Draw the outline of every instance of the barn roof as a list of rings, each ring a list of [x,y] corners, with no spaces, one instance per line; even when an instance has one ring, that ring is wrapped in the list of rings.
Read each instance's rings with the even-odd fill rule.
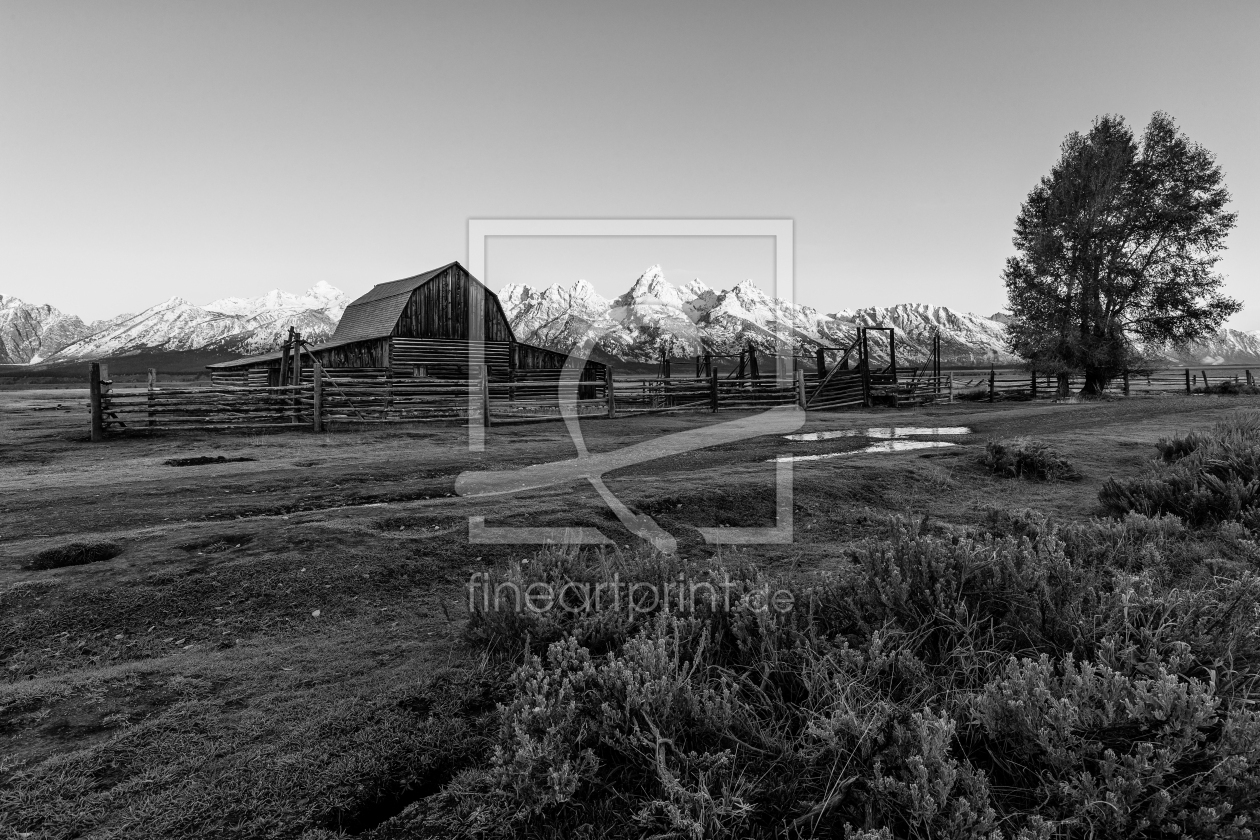
[[[460,263],[456,261],[424,273],[408,278],[379,284],[355,300],[346,308],[330,340],[331,344],[385,337],[391,335],[412,291]]]

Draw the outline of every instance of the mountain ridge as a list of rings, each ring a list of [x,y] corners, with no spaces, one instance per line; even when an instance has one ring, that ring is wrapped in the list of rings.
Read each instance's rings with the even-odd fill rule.
[[[315,342],[330,338],[348,302],[343,292],[322,281],[300,296],[275,289],[257,298],[224,298],[199,307],[178,295],[135,314],[126,314],[90,324],[46,305],[30,305],[16,298],[0,296],[0,364],[51,364],[148,352],[215,351],[226,356],[266,352],[279,347],[291,325]]]
[[[897,330],[898,364],[925,362],[935,333],[941,336],[942,364],[958,367],[1019,364],[1003,343],[1009,315],[1000,311],[988,317],[935,305],[912,303],[822,312],[813,307],[772,298],[749,279],[726,289],[714,289],[696,277],[678,286],[666,280],[662,268],[655,264],[639,275],[622,295],[606,299],[585,279],[538,288],[510,283],[498,295],[518,340],[563,351],[584,346],[611,362],[656,362],[664,353],[674,357],[704,354],[735,355],[751,342],[763,352],[771,350],[778,328],[791,337],[798,355],[812,356],[816,347],[848,348],[859,326],[891,326]],[[274,290],[255,298],[226,297],[198,306],[178,295],[142,311],[90,323],[46,305],[34,305],[0,294],[0,364],[58,364],[88,359],[188,352],[215,354],[227,358],[276,350],[292,325],[315,343],[330,338],[349,300],[339,289],[322,280],[300,295]],[[1181,350],[1151,351],[1155,363],[1198,364],[1260,363],[1260,332],[1225,331]],[[873,335],[871,353],[877,359],[887,359],[887,344]]]

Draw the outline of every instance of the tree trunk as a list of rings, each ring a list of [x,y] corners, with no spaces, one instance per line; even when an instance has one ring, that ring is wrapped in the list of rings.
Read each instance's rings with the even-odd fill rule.
[[[1085,371],[1085,383],[1080,393],[1081,396],[1092,397],[1101,396],[1109,382],[1110,378],[1102,368],[1090,366],[1086,366]]]
[[[1066,399],[1069,395],[1069,374],[1065,372],[1059,372],[1056,377],[1056,399]]]

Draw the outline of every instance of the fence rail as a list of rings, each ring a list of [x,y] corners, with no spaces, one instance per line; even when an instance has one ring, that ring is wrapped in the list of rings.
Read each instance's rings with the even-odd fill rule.
[[[334,423],[393,423],[456,419],[485,424],[559,416],[566,408],[585,415],[622,416],[687,411],[753,410],[795,404],[809,410],[835,410],[876,405],[927,405],[952,402],[1051,399],[1060,393],[1055,377],[1019,371],[959,370],[933,376],[911,368],[875,372],[858,369],[831,370],[822,376],[800,370],[793,380],[723,378],[717,372],[705,377],[616,378],[568,380],[573,371],[551,370],[515,371],[507,375],[483,371],[469,380],[394,376],[389,369],[306,369],[288,385],[212,383],[209,387],[158,388],[152,371],[148,388],[114,389],[104,366],[93,363],[90,384],[93,440],[100,440],[106,433],[163,430],[222,430],[323,429]],[[1130,373],[1109,384],[1108,390],[1123,394],[1194,393],[1226,381],[1255,385],[1255,377],[1249,368],[1165,369]]]

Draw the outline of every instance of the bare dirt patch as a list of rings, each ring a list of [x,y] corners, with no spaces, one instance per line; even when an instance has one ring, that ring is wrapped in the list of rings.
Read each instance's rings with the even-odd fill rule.
[[[40,551],[31,557],[23,567],[30,570],[45,570],[83,565],[110,560],[122,553],[123,547],[113,542],[101,541],[92,542],[74,542]]]

